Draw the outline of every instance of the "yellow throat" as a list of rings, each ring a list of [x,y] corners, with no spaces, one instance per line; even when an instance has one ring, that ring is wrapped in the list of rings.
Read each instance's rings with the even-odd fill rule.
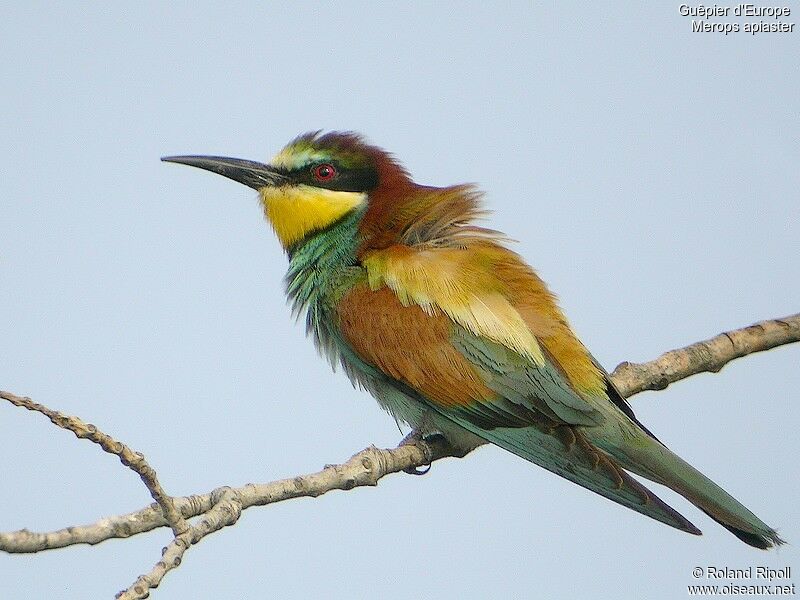
[[[288,248],[305,237],[309,233],[316,230],[324,229],[358,207],[362,206],[367,201],[367,195],[362,192],[336,191],[305,185],[295,185],[293,186],[265,187],[259,190],[260,199],[267,219],[272,226],[284,248]]]

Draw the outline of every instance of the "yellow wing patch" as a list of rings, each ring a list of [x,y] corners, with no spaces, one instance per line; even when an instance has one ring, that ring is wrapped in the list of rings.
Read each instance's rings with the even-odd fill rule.
[[[266,187],[259,189],[260,198],[267,218],[285,249],[304,238],[310,232],[327,227],[351,211],[365,203],[367,198],[365,193],[358,192],[336,191],[305,185]]]
[[[414,249],[403,246],[394,246],[386,250],[368,252],[361,261],[366,268],[371,289],[376,290],[385,285],[393,290],[403,305],[417,304],[430,315],[440,310],[457,323],[471,332],[501,344],[528,358],[538,365],[543,365],[545,360],[541,347],[521,316],[504,295],[502,287],[491,272],[491,265],[484,263],[486,256],[471,250],[458,248]]]

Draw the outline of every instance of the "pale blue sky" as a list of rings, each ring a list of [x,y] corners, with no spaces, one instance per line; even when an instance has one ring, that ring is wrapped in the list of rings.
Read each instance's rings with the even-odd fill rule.
[[[79,8],[35,3],[7,3],[0,11],[0,153],[4,167],[0,185],[0,340],[0,387],[83,418],[145,453],[170,494],[181,495],[310,472],[345,459],[368,444],[393,445],[402,437],[391,418],[318,357],[282,299],[285,259],[257,207],[253,190],[207,173],[158,162],[161,155],[199,152],[265,160],[297,133],[315,129],[353,129],[398,154],[419,181],[437,186],[472,180],[485,189],[491,226],[505,231],[554,289],[582,339],[609,369],[624,359],[642,360],[724,330],[800,310],[798,190],[800,186],[800,34],[695,34],[675,3],[380,3],[257,3],[233,8],[209,1],[189,5],[85,3]],[[685,535],[593,495],[499,449],[485,447],[466,459],[438,462],[427,477],[392,476],[372,488],[248,510],[237,525],[202,541],[152,596],[156,598],[684,598],[694,565],[800,567],[796,545],[767,554],[748,548],[678,496],[661,494],[705,531],[701,538]],[[738,361],[717,375],[702,375],[631,401],[641,420],[672,448],[729,490],[795,544],[800,542],[797,476],[800,347],[788,347]],[[139,508],[150,501],[138,478],[109,456],[29,413],[0,402],[0,529],[49,530]],[[150,569],[170,535],[164,530],[143,536],[29,556],[0,555],[0,598],[107,598]]]

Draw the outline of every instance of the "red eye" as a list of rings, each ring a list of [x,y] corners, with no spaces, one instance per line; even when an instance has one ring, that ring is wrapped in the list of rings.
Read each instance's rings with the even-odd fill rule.
[[[330,164],[322,164],[315,166],[312,170],[312,174],[315,179],[320,182],[326,182],[332,180],[337,174],[336,168]]]

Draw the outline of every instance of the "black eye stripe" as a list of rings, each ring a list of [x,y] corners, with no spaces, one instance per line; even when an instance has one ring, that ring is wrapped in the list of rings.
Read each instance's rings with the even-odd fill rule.
[[[378,186],[378,174],[374,168],[347,168],[333,162],[328,163],[316,163],[295,169],[286,173],[294,182],[337,191],[368,192]],[[334,170],[334,175],[327,175],[319,170],[327,166]]]

